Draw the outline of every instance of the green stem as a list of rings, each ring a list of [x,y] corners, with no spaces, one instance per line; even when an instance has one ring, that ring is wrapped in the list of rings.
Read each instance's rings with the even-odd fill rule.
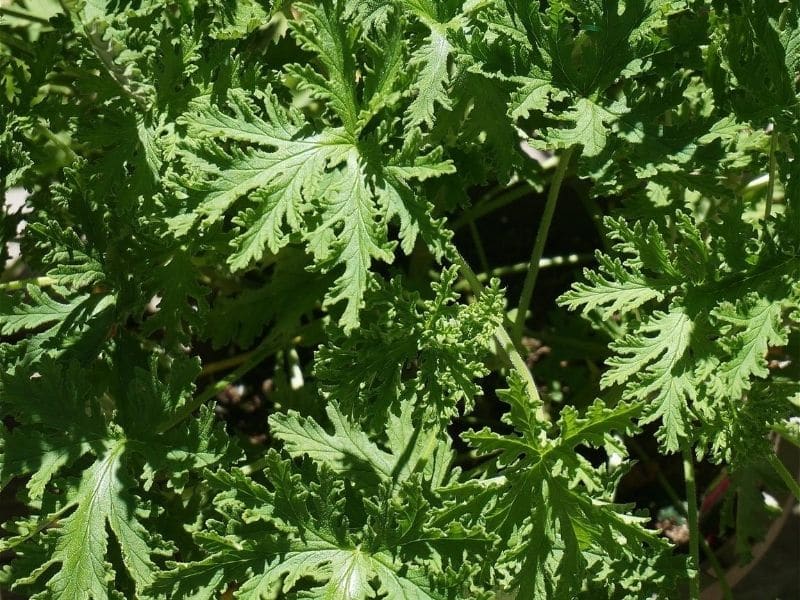
[[[68,86],[64,85],[50,84],[45,84],[40,86],[38,93],[42,95],[55,94],[60,94],[64,96],[73,96],[74,92],[72,88]]]
[[[690,554],[695,574],[690,580],[690,600],[700,600],[699,544],[700,534],[698,512],[696,481],[691,447],[687,440],[682,442],[682,450],[687,506],[687,516],[690,538]]]
[[[29,21],[30,22],[45,25],[49,25],[49,20],[39,16],[20,9],[9,7],[2,7],[0,10],[0,15],[4,15]]]
[[[16,280],[3,283],[0,283],[0,290],[5,291],[16,291],[24,289],[28,285],[34,285],[40,287],[48,287],[57,283],[57,281],[50,277],[36,277],[36,278]]]
[[[159,427],[157,431],[162,433],[170,429],[189,417],[192,413],[227,387],[240,379],[247,373],[257,366],[268,356],[278,351],[288,341],[288,336],[282,332],[274,332],[265,338],[243,363],[226,377],[207,387]]]
[[[495,337],[510,365],[515,369],[525,382],[527,394],[532,403],[538,407],[538,416],[546,420],[548,417],[544,410],[542,401],[530,370],[516,348],[509,334],[501,324],[495,332]],[[469,283],[475,296],[480,296],[484,289],[474,272],[457,250],[455,250],[460,268],[464,277]]]
[[[52,132],[42,119],[40,121],[37,125],[37,131],[65,153],[71,161],[75,161],[77,159],[77,155],[69,145],[64,143],[59,137]]]
[[[572,265],[588,263],[594,261],[594,255],[586,253],[578,254],[560,255],[551,257],[543,258],[539,261],[539,268],[542,269],[566,265]],[[486,272],[475,274],[478,280],[483,283],[494,277],[502,277],[527,272],[529,263],[523,262],[510,265],[498,267]],[[468,282],[462,280],[455,284],[454,288],[459,291],[470,287]]]
[[[595,357],[601,359],[607,356],[609,352],[607,344],[599,342],[592,341],[583,337],[554,333],[551,331],[546,330],[536,332],[535,337],[547,346],[556,346],[575,351],[587,357]]]
[[[731,587],[727,579],[727,575],[713,550],[702,536],[700,536],[701,547],[704,554],[710,563],[717,579],[717,582],[723,595],[724,600],[734,600]]]
[[[524,282],[515,320],[511,333],[511,339],[518,343],[521,339],[528,308],[530,304],[539,270],[539,263],[543,255],[545,243],[554,214],[562,183],[574,150],[574,146],[565,150],[561,156],[550,186],[542,218],[540,222],[529,262],[528,271]]]
[[[661,486],[667,494],[676,510],[688,521],[688,515],[683,503],[678,494],[670,483],[661,471],[659,467],[637,442],[630,438],[627,443],[645,464],[650,465],[654,468],[656,478]],[[725,600],[733,600],[733,595],[725,572],[715,554],[704,538],[700,537],[701,549],[714,570],[721,591]]]
[[[266,468],[268,462],[266,456],[262,456],[262,457],[251,462],[239,468],[244,475],[249,476]]]
[[[777,168],[776,150],[778,133],[773,129],[771,135],[769,157],[769,176],[766,194],[765,208],[764,211],[763,234],[764,240],[768,240],[768,223],[771,213],[773,201]]]
[[[246,352],[241,354],[209,363],[202,366],[201,376],[208,376],[221,371],[224,371],[237,366],[245,362],[252,356],[253,352]]]
[[[792,494],[800,502],[800,485],[797,481],[774,453],[770,453],[767,457],[767,460],[773,469],[779,476]]]
[[[489,272],[489,265],[486,252],[477,227],[473,219],[469,224],[470,232],[476,249],[481,267],[485,272]]]
[[[482,217],[495,211],[531,193],[533,189],[527,184],[521,184],[481,203],[477,204],[467,211],[453,223],[452,228],[455,231]]]
[[[603,222],[603,212],[597,201],[586,192],[581,192],[578,186],[578,197],[584,208],[591,219],[605,250],[610,251],[612,247],[612,243],[607,232]]]

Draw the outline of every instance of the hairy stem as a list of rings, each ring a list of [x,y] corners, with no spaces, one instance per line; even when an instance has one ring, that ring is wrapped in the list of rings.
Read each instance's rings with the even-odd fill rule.
[[[0,43],[1,43],[13,49],[24,53],[30,56],[34,56],[35,54],[34,46],[27,41],[20,38],[5,31],[0,31]],[[4,13],[0,10],[0,17]]]
[[[778,133],[773,129],[771,135],[769,155],[769,164],[768,183],[766,193],[763,227],[763,234],[764,240],[769,239],[768,234],[768,223],[771,213],[774,194],[776,173],[777,171],[777,161],[776,157],[777,141]]]
[[[267,456],[263,456],[239,468],[241,472],[245,475],[250,476],[257,472],[262,471],[268,464],[268,460]]]
[[[35,277],[37,278],[17,280],[1,283],[0,284],[0,290],[7,291],[15,291],[24,289],[29,285],[33,285],[39,287],[48,287],[53,285],[57,282],[55,279],[48,277]]]
[[[238,366],[244,363],[252,356],[253,352],[249,351],[238,355],[205,364],[202,366],[201,376],[206,376]]]
[[[561,156],[550,186],[543,214],[539,226],[529,262],[528,271],[523,286],[513,327],[511,333],[511,338],[516,344],[521,340],[523,328],[540,267],[539,263],[543,255],[545,243],[554,214],[561,187],[574,150],[574,146],[565,150]]]
[[[68,143],[66,143],[62,140],[54,133],[50,129],[41,117],[36,127],[37,132],[48,139],[55,146],[60,149],[69,157],[70,161],[75,161],[78,156]]]
[[[595,260],[594,254],[581,253],[579,254],[559,255],[551,257],[542,258],[539,262],[539,268],[542,269],[567,265],[572,265],[589,263]],[[483,283],[494,277],[501,277],[526,272],[529,266],[527,262],[523,262],[510,265],[498,267],[486,272],[475,274],[478,280]],[[454,285],[455,290],[461,291],[469,287],[469,283],[464,280],[461,280]]]
[[[609,253],[612,249],[612,242],[606,229],[603,220],[604,216],[601,208],[597,200],[590,196],[587,191],[582,191],[579,186],[573,190],[577,192],[578,198],[591,220],[605,250]]]
[[[487,255],[479,231],[473,219],[469,224],[469,227],[475,248],[479,258],[480,265],[484,272],[489,272],[489,265]]]
[[[532,193],[533,189],[528,184],[524,183],[517,186],[513,187],[470,208],[459,218],[453,223],[452,228],[454,231],[466,226],[469,222],[474,221],[503,207],[523,197]]]
[[[779,476],[793,496],[800,502],[800,485],[798,482],[786,468],[776,454],[771,453],[767,455],[767,460],[772,468]]]
[[[678,494],[662,472],[658,465],[644,450],[634,439],[628,439],[627,443],[644,463],[653,467],[656,478],[663,489],[680,515],[688,520],[687,512]],[[700,544],[704,555],[710,563],[715,575],[724,599],[727,600],[733,600],[733,594],[724,569],[717,558],[713,550],[704,539],[700,535]]]
[[[767,185],[767,195],[766,202],[764,206],[764,234],[766,237],[767,227],[767,222],[772,211],[772,200],[775,195],[775,179],[778,169],[778,160],[776,154],[778,147],[778,132],[773,130],[769,143],[769,179]]]
[[[690,538],[690,554],[695,574],[690,580],[690,600],[699,600],[700,596],[699,544],[700,537],[695,473],[691,447],[688,441],[683,441],[682,450],[687,506],[687,516]]]
[[[29,22],[36,23],[43,25],[49,25],[49,19],[47,19],[24,10],[8,6],[6,7],[0,7],[0,15],[4,15],[29,21]]]

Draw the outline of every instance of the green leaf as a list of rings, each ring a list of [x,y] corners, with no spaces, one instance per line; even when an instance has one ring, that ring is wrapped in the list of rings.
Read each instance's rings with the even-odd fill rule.
[[[573,310],[580,308],[584,316],[593,310],[599,310],[603,319],[609,319],[616,313],[628,313],[653,300],[660,302],[664,298],[663,293],[656,288],[657,284],[647,280],[638,268],[634,267],[629,270],[625,268],[619,259],[613,259],[599,252],[596,257],[600,265],[597,271],[584,270],[583,274],[588,283],[578,282],[572,285],[572,289],[559,298],[559,304]]]
[[[260,4],[257,0],[240,0],[233,4],[232,9],[219,11],[215,16],[215,25],[212,29],[211,36],[217,39],[229,40],[243,38],[267,22],[270,15]]]
[[[236,243],[239,249],[229,260],[236,269],[249,265],[249,256],[261,256],[265,244],[273,253],[288,242],[282,229],[285,221],[290,228],[299,228],[304,204],[303,194],[313,195],[320,179],[329,163],[339,164],[352,146],[342,132],[332,131],[306,137],[297,137],[301,130],[282,110],[271,96],[265,96],[265,106],[270,122],[257,117],[242,91],[233,90],[228,94],[233,117],[225,114],[207,99],[194,100],[191,111],[182,117],[189,139],[230,140],[270,148],[271,153],[260,150],[238,151],[229,157],[212,147],[201,145],[196,148],[191,145],[183,155],[183,160],[188,168],[204,174],[201,180],[187,180],[185,184],[202,193],[203,199],[196,212],[207,226],[217,221],[236,199],[257,189],[259,238],[240,238]],[[172,220],[177,231],[186,231],[187,221],[183,217]]]
[[[3,436],[3,455],[0,464],[0,486],[5,487],[12,478],[31,474],[26,486],[30,500],[41,499],[49,482],[59,470],[72,463],[90,450],[89,442],[82,439],[75,441],[64,435],[51,434],[47,435],[37,431],[19,430]]]
[[[213,530],[223,523],[212,519],[205,524],[210,530],[195,536],[209,556],[195,563],[173,563],[170,570],[158,575],[152,590],[175,597],[213,598],[215,590],[224,589],[226,582],[235,579],[241,584],[236,597],[255,600],[267,594],[288,593],[294,590],[298,597],[364,600],[382,594],[403,598],[437,600],[455,597],[438,591],[435,562],[426,568],[401,560],[402,546],[385,546],[390,538],[382,538],[380,531],[392,525],[397,511],[406,507],[397,497],[393,502],[382,496],[372,496],[364,489],[363,506],[375,518],[383,514],[383,521],[367,527],[366,538],[353,539],[358,533],[347,533],[344,526],[344,481],[335,478],[324,465],[318,469],[302,468],[298,474],[273,451],[263,458],[269,487],[255,482],[238,470],[209,474],[209,480],[217,491],[214,508],[227,523],[225,536]],[[424,536],[435,544],[436,534],[413,530],[408,534]],[[449,576],[445,588],[458,589],[463,583]],[[260,532],[255,538],[240,536],[253,529]],[[360,485],[357,477],[351,483]],[[405,542],[414,543],[413,536]]]
[[[606,494],[611,480],[603,468],[595,468],[574,449],[579,446],[603,447],[624,454],[624,449],[614,438],[614,434],[629,434],[636,430],[634,422],[641,410],[640,404],[624,404],[609,409],[598,401],[581,417],[570,407],[565,408],[559,421],[557,436],[548,437],[549,424],[538,416],[540,407],[531,401],[521,380],[515,376],[510,379],[511,388],[503,392],[503,399],[511,405],[511,411],[504,419],[517,430],[512,435],[501,435],[485,429],[462,435],[481,455],[494,455],[499,475],[490,480],[494,484],[482,486],[479,479],[467,485],[473,497],[465,502],[504,540],[498,559],[498,569],[504,589],[515,589],[517,598],[573,597],[592,577],[587,556],[599,556],[599,560],[628,569],[634,563],[651,563],[664,557],[668,550],[667,542],[643,528],[647,519],[624,513],[626,507],[614,505]]]
[[[340,176],[331,178],[323,195],[327,198],[321,206],[322,223],[309,234],[309,244],[323,272],[343,264],[345,270],[336,280],[332,291],[326,299],[326,304],[334,304],[345,300],[345,308],[339,322],[347,332],[359,325],[359,313],[363,305],[363,297],[367,289],[369,269],[373,259],[389,262],[393,260],[392,246],[385,241],[387,235],[385,224],[378,221],[378,208],[366,183],[365,167],[355,151],[350,151],[346,160],[346,169],[340,172]]]
[[[316,422],[293,413],[271,415],[270,423],[275,435],[284,442],[287,452],[293,456],[307,455],[313,460],[331,468],[333,472],[342,475],[348,473],[355,478],[363,485],[375,485],[379,481],[386,481],[392,478],[395,462],[391,455],[381,450],[362,432],[353,426],[342,414],[335,405],[327,405],[326,413],[334,428],[333,433],[329,434]]]
[[[765,356],[771,346],[785,346],[788,342],[785,328],[781,321],[782,309],[780,303],[757,297],[750,301],[744,300],[739,307],[729,303],[721,305],[715,310],[714,315],[725,327],[724,331],[729,335],[734,334],[727,349],[731,356],[730,360],[720,365],[718,372],[718,385],[723,387],[718,392],[737,397],[750,388],[751,376],[766,378],[769,374]]]
[[[364,152],[342,129],[330,129],[315,135],[297,124],[300,115],[286,113],[269,93],[263,98],[268,121],[258,117],[242,90],[229,92],[232,117],[204,100],[194,102],[193,111],[181,117],[190,138],[181,159],[191,174],[182,179],[182,186],[199,193],[202,200],[193,212],[176,216],[170,221],[176,233],[185,234],[199,217],[204,228],[220,220],[236,201],[246,195],[252,205],[234,219],[241,232],[233,240],[234,251],[227,260],[233,270],[244,269],[263,256],[265,248],[275,253],[287,244],[292,234],[301,233],[321,272],[341,269],[324,305],[346,303],[340,322],[347,331],[356,328],[373,260],[392,262],[394,245],[388,239],[387,222],[397,216],[401,220],[402,247],[410,253],[419,232],[439,256],[443,251],[442,235],[432,225],[428,206],[418,200],[410,186],[411,180],[423,180],[452,172],[452,166],[433,153],[417,156],[409,165],[402,154],[388,161],[376,152]],[[218,145],[230,142],[244,143],[255,148],[224,150]],[[210,147],[203,140],[216,140]],[[378,170],[378,180],[371,174]]]
[[[55,280],[57,284],[76,290],[103,283],[107,281],[102,260],[81,240],[74,230],[61,228],[56,222],[51,221],[46,223],[32,223],[28,226],[41,239],[40,248],[46,251],[45,260],[46,264],[55,265],[47,271],[47,276]]]
[[[125,392],[109,385],[109,372],[99,364],[91,371],[74,363],[66,367],[45,359],[34,377],[18,366],[13,375],[1,378],[3,411],[11,414],[23,410],[27,413],[13,432],[3,434],[2,481],[6,482],[10,475],[32,474],[27,489],[40,514],[34,524],[6,541],[5,547],[24,554],[36,549],[44,550],[45,562],[26,577],[29,585],[48,574],[48,597],[93,600],[115,597],[115,581],[129,580],[139,595],[153,580],[156,569],[152,556],[170,550],[156,533],[150,533],[140,518],[153,516],[132,473],[142,473],[143,458],[150,478],[159,471],[166,472],[176,489],[188,471],[219,462],[227,445],[214,430],[213,417],[207,410],[199,421],[160,434],[155,425],[180,402],[197,371],[187,372],[178,364],[165,385],[156,380],[156,362],[152,362],[150,371],[140,370]],[[123,569],[111,562],[109,530],[121,552]],[[101,404],[115,401],[119,411],[114,422],[109,422]],[[83,462],[75,485],[68,474]],[[115,374],[120,378],[129,374],[124,371]],[[58,565],[53,573],[47,567]]]
[[[513,93],[509,105],[509,116],[514,120],[528,117],[531,111],[547,112],[551,95],[555,95],[558,100],[559,91],[552,84],[550,78],[544,73],[537,73],[530,76],[521,76],[516,81],[521,84],[520,88]]]
[[[431,284],[433,298],[425,300],[404,290],[399,278],[366,296],[368,306],[363,315],[361,327],[348,336],[337,336],[321,348],[316,363],[316,373],[325,396],[337,401],[347,413],[362,417],[375,426],[384,428],[390,412],[399,415],[401,402],[414,396],[426,422],[439,423],[455,415],[460,401],[470,408],[482,391],[475,381],[487,373],[484,362],[492,347],[495,331],[501,322],[503,298],[495,280],[475,303],[467,306],[459,304],[453,288],[458,276],[455,268],[449,268],[442,273],[441,281]],[[361,410],[364,406],[370,407],[365,416]]]
[[[326,406],[326,414],[333,427],[333,432],[329,433],[312,419],[303,417],[293,412],[271,415],[270,422],[273,432],[284,444],[285,450],[293,457],[307,456],[316,463],[324,466],[340,476],[348,475],[366,489],[373,488],[382,483],[406,480],[419,470],[432,479],[432,485],[443,484],[441,461],[447,462],[449,447],[437,440],[438,431],[434,428],[420,431],[419,426],[413,422],[413,404],[406,402],[401,406],[400,415],[389,414],[388,448],[390,452],[383,451],[352,421],[346,417],[334,402]]]
[[[607,108],[588,99],[579,98],[576,103],[573,111],[566,113],[562,119],[575,122],[574,128],[550,128],[545,131],[545,139],[548,147],[563,148],[568,148],[574,145],[582,145],[585,157],[593,157],[599,155],[605,148],[610,128],[626,110],[623,104],[618,102]]]
[[[447,93],[447,87],[449,80],[449,70],[448,59],[453,49],[444,34],[434,29],[424,43],[411,57],[411,65],[416,66],[420,70],[419,75],[414,85],[415,96],[408,108],[407,125],[409,129],[425,122],[429,128],[433,126],[436,103],[446,110],[452,110],[452,104]]]
[[[58,356],[73,352],[77,355],[83,354],[93,357],[110,327],[117,299],[115,295],[106,293],[66,295],[64,302],[36,286],[28,285],[26,289],[30,302],[18,301],[11,304],[12,296],[0,296],[0,335],[8,336],[22,332],[33,332],[14,348],[14,358],[8,358],[4,366],[8,368],[17,363],[29,366],[35,364],[46,356]]]
[[[108,448],[86,472],[74,502],[77,506],[74,512],[63,521],[60,537],[50,562],[62,564],[60,569],[47,585],[55,599],[98,600],[108,598],[108,588],[113,579],[113,572],[105,559],[107,551],[107,541],[106,524],[113,531],[121,549],[128,572],[140,590],[152,581],[155,566],[150,558],[150,547],[147,532],[135,517],[126,495],[126,489],[132,483],[124,480],[121,470],[120,456],[124,450],[124,444],[117,444]]]
[[[294,22],[293,32],[300,42],[302,47],[316,54],[326,69],[325,76],[313,70],[296,66],[290,67],[290,71],[299,76],[300,84],[304,89],[309,89],[315,97],[328,101],[332,109],[340,119],[345,130],[351,135],[355,133],[360,109],[355,86],[356,67],[353,61],[351,44],[346,25],[342,18],[342,2],[324,2],[317,5],[302,3],[295,4],[302,16]]]
[[[111,599],[317,598],[351,600],[626,599],[673,597],[698,570],[696,550],[687,561],[636,507],[616,503],[630,467],[625,445],[653,421],[663,455],[680,447],[727,471],[730,482],[720,524],[735,533],[742,558],[768,523],[762,493],[783,485],[769,469],[774,433],[794,440],[800,399],[794,349],[800,322],[800,86],[800,1],[552,0],[274,0],[125,0],[0,0],[0,193],[24,187],[24,204],[0,209],[0,402],[0,487],[16,499],[2,537],[0,587],[30,598]],[[581,263],[590,246],[603,249],[576,284],[569,268],[540,270],[535,329],[500,349],[510,300],[492,274],[512,278],[527,267],[503,263],[528,243],[525,201],[559,184],[551,154],[575,150],[546,248],[565,254],[539,266]],[[583,315],[547,312],[550,291],[571,286],[558,302]],[[461,256],[481,261],[480,287]],[[509,405],[500,419],[496,399]]]
[[[76,295],[67,302],[63,303],[49,295],[43,290],[33,285],[29,285],[26,289],[27,293],[31,300],[28,304],[19,303],[14,307],[9,306],[0,313],[0,335],[8,336],[22,331],[38,329],[43,326],[65,321],[73,312],[78,312],[89,303],[90,295]]]
[[[690,368],[684,359],[684,355],[689,347],[693,330],[692,320],[682,311],[676,310],[669,313],[655,312],[652,319],[640,326],[636,333],[623,337],[611,345],[618,355],[608,360],[609,369],[603,376],[601,383],[605,386],[627,382],[635,378],[637,385],[628,387],[628,396],[635,399],[649,400],[653,408],[649,410],[645,423],[661,418],[663,425],[660,431],[668,451],[678,451],[680,439],[687,435],[687,422],[689,411],[689,403],[695,396],[695,387]]]

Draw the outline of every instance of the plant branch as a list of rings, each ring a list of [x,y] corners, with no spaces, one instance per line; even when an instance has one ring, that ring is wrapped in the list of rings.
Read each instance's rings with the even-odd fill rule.
[[[563,181],[575,148],[574,146],[565,150],[561,156],[550,186],[544,210],[539,226],[529,262],[528,271],[523,286],[513,327],[511,333],[511,339],[516,343],[520,342],[525,321],[540,267],[539,263],[543,255],[544,248],[554,214]]]
[[[688,441],[683,440],[682,449],[685,485],[686,484],[687,516],[690,538],[690,554],[695,572],[694,576],[690,578],[690,600],[699,600],[700,596],[699,538],[700,537],[695,473],[691,447]]]
[[[35,51],[33,45],[15,35],[11,34],[6,31],[0,31],[0,43],[4,44],[9,47],[24,53],[30,56],[35,56]],[[2,14],[0,11],[0,17]]]
[[[208,363],[203,365],[200,376],[206,376],[235,367],[247,361],[252,355],[254,351],[249,351],[228,358]]]
[[[266,455],[259,458],[239,468],[244,475],[251,476],[255,473],[263,470],[267,466],[268,462]]]
[[[7,291],[15,291],[24,289],[28,285],[34,285],[40,287],[48,287],[57,283],[54,278],[43,276],[45,277],[39,277],[28,279],[15,280],[7,282],[0,283],[0,290]]]
[[[557,256],[542,258],[539,262],[539,268],[542,269],[566,265],[572,265],[588,263],[592,262],[595,258],[593,254],[585,253],[580,254],[558,255]],[[486,272],[475,274],[479,282],[484,283],[494,277],[500,277],[527,272],[529,263],[525,262],[510,265],[498,267]],[[456,290],[461,291],[470,287],[469,283],[462,279],[453,286]]]
[[[688,515],[683,503],[678,494],[664,475],[656,462],[644,450],[634,439],[630,439],[626,442],[633,450],[636,455],[641,459],[643,463],[650,465],[654,468],[655,476],[662,488],[670,499],[673,505],[680,515],[688,520]],[[727,579],[727,575],[713,550],[702,536],[700,536],[700,543],[702,551],[711,565],[717,579],[720,589],[725,600],[733,600],[733,594]]]
[[[21,9],[10,7],[0,7],[0,15],[4,15],[44,25],[49,25],[49,19],[44,18]]]
[[[769,156],[769,169],[764,212],[763,229],[762,231],[764,240],[769,239],[768,234],[768,224],[771,212],[773,201],[777,168],[777,162],[776,155],[778,134],[773,128],[771,134]]]
[[[469,223],[469,227],[475,248],[479,258],[480,265],[484,272],[488,272],[490,268],[489,265],[486,252],[477,227],[473,219]]]
[[[535,191],[526,182],[517,186],[511,188],[495,196],[475,205],[464,212],[451,226],[454,231],[459,229],[478,219],[499,209]]]
[[[40,118],[36,126],[36,131],[45,137],[57,147],[61,149],[69,158],[72,161],[76,160],[78,156],[72,148],[58,137],[55,133],[52,132],[43,119]]]
[[[796,500],[800,501],[800,485],[798,482],[786,468],[778,457],[774,452],[770,452],[767,456],[767,460],[772,468],[778,475],[787,487]]]

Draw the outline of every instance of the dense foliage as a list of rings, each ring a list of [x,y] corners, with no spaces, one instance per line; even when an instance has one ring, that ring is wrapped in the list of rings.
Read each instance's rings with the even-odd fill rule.
[[[681,585],[697,596],[699,547],[694,461],[727,466],[727,511],[743,557],[762,530],[764,465],[779,484],[798,487],[773,452],[774,435],[798,442],[800,325],[800,0],[70,0],[0,1],[0,192],[23,187],[29,194],[21,207],[0,212],[4,273],[0,288],[0,405],[4,419],[0,482],[20,500],[0,545],[13,559],[2,573],[2,584],[31,597],[73,600],[124,598],[262,599],[675,598]],[[649,426],[664,454],[682,454],[691,539],[689,555],[678,553],[638,507],[616,502],[617,488],[630,467],[626,442]],[[566,181],[581,192],[604,242],[590,265],[552,309],[536,292],[548,228]],[[536,192],[548,191],[541,223],[527,235],[531,261],[513,298],[492,275],[477,234],[482,218],[505,202],[531,202]],[[214,401],[226,387],[265,367],[275,371],[265,439],[254,445],[215,416]],[[561,374],[530,357],[531,342],[550,332],[553,356],[572,365]],[[464,225],[477,235],[467,254],[452,233]],[[460,252],[482,262],[476,274]],[[486,245],[507,243],[496,229]]]

